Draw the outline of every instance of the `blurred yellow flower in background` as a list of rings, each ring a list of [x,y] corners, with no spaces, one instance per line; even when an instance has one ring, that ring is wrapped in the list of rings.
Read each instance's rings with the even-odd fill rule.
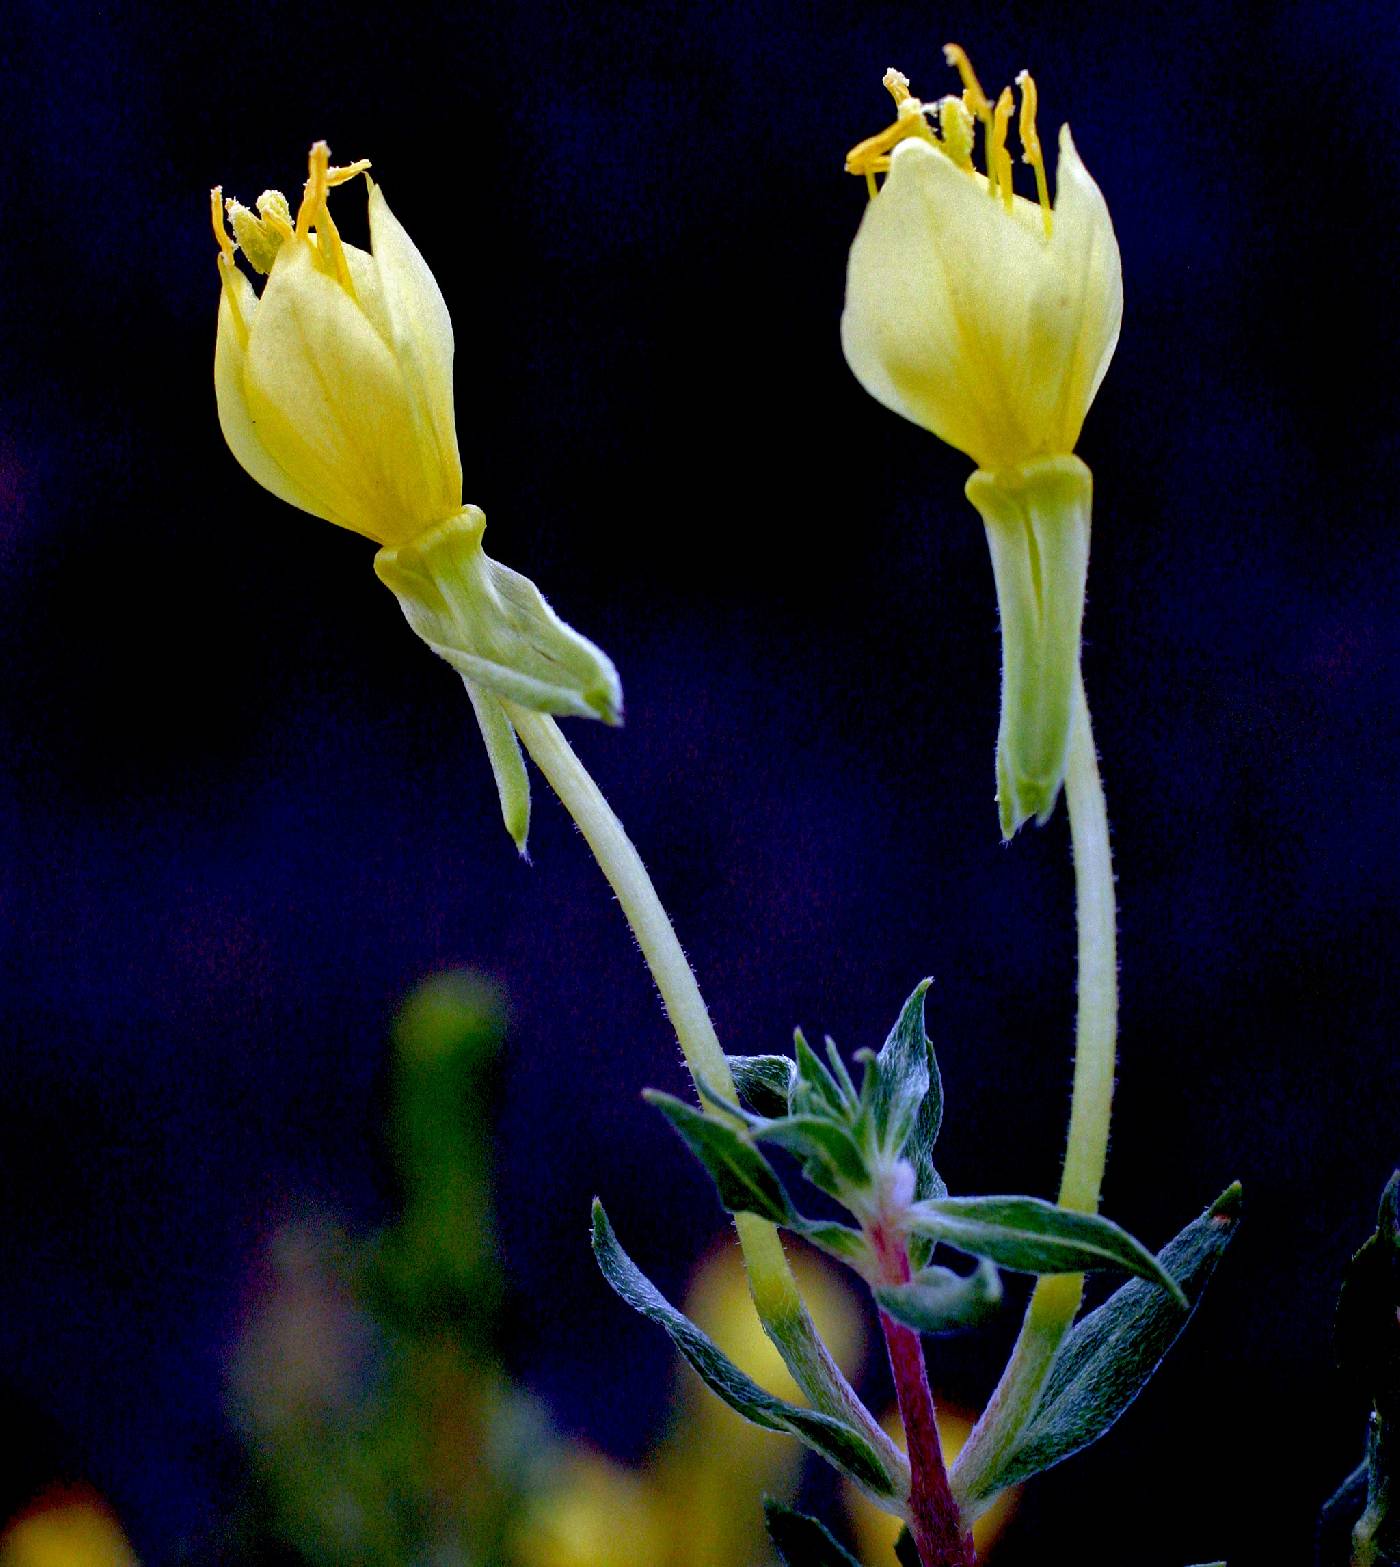
[[[137,1561],[120,1526],[97,1494],[80,1490],[66,1491],[41,1500],[9,1525],[0,1537],[0,1567],[137,1567]]]
[[[683,1369],[673,1432],[641,1473],[591,1453],[576,1454],[563,1467],[555,1484],[536,1497],[517,1544],[526,1567],[728,1567],[771,1559],[760,1503],[761,1492],[789,1499],[795,1491],[803,1455],[796,1445],[747,1422],[711,1395],[688,1367]],[[789,1400],[801,1396],[753,1310],[739,1254],[729,1247],[703,1263],[688,1294],[685,1311],[748,1375]],[[815,1258],[793,1258],[800,1288],[824,1339],[849,1370],[864,1348],[861,1320],[854,1298],[841,1279]]]

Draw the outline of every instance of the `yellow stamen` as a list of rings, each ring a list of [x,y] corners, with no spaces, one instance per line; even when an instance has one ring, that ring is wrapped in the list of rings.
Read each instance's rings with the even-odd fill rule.
[[[922,107],[914,98],[907,98],[901,105],[900,118],[883,131],[862,141],[847,154],[845,164],[846,172],[866,176],[869,184],[876,172],[886,172],[889,167],[888,153],[900,142],[914,136],[933,141],[933,134],[923,116]]]
[[[944,150],[955,165],[966,172],[975,172],[972,159],[975,121],[971,111],[961,98],[949,94],[938,102],[939,124]]]
[[[1012,160],[1005,144],[1014,107],[1013,95],[1009,87],[1003,89],[994,108],[991,131],[987,151],[989,181],[994,192],[999,189],[1007,212],[1011,211],[1013,203],[1012,172]]]
[[[367,159],[338,169],[330,166],[328,145],[322,140],[312,146],[308,162],[309,175],[296,222],[296,234],[307,239],[314,224],[317,239],[316,252],[318,262],[335,277],[351,296],[355,297],[354,285],[340,237],[328,208],[327,195],[332,186],[342,184],[371,167]]]
[[[222,294],[229,304],[236,335],[241,347],[246,349],[249,338],[249,327],[243,316],[237,293],[230,283],[230,277],[235,271],[235,246],[226,229],[221,187],[214,187],[210,192],[212,228],[220,250],[217,261],[220,277]]]
[[[964,87],[965,101],[970,111],[987,125],[991,124],[991,106],[982,89],[965,51],[957,44],[950,43],[944,46],[944,56],[948,64],[958,71]]]
[[[1015,79],[1021,91],[1021,110],[1019,122],[1019,133],[1023,148],[1022,161],[1032,167],[1035,175],[1038,198],[1041,209],[1046,237],[1050,237],[1052,230],[1052,212],[1043,153],[1036,125],[1038,98],[1036,85],[1028,70],[1023,70]]]

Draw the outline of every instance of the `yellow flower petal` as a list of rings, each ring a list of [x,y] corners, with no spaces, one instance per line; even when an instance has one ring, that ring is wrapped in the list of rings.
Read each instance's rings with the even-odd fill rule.
[[[256,482],[292,505],[318,516],[326,516],[324,509],[285,472],[262,444],[248,406],[243,382],[247,356],[235,322],[235,309],[240,313],[245,326],[253,320],[260,301],[248,280],[232,266],[224,272],[224,289],[235,292],[232,301],[225,291],[220,300],[214,371],[217,407],[221,430],[235,458]]]
[[[450,315],[436,280],[408,234],[393,214],[378,185],[370,179],[368,211],[374,261],[378,272],[393,346],[405,370],[422,430],[433,441],[443,481],[460,496],[462,479],[455,424],[452,373],[454,342]]]
[[[869,204],[850,254],[841,341],[854,374],[875,399],[967,453],[986,471],[1009,471],[1039,456],[1070,454],[1117,339],[1122,303],[1118,249],[1103,197],[1083,167],[1066,129],[1063,133],[1051,236],[1041,207],[1016,195],[1008,205],[989,191],[986,179],[961,166],[933,141],[912,135],[892,147],[885,183]]]
[[[400,364],[368,315],[340,283],[317,268],[309,242],[297,238],[280,250],[252,324],[244,379],[249,409],[265,448],[295,483],[317,497],[322,516],[386,544],[405,541],[460,507],[460,476],[456,498],[421,452]]]

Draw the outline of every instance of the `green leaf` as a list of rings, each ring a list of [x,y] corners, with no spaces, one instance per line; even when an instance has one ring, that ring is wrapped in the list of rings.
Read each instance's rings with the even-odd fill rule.
[[[796,1078],[796,1066],[790,1058],[780,1055],[760,1055],[756,1056],[731,1056],[727,1058],[740,1100],[749,1110],[761,1116],[774,1118],[786,1115],[789,1109],[789,1097]]]
[[[906,1525],[902,1530],[895,1544],[895,1554],[899,1567],[924,1567],[911,1530]]]
[[[728,1212],[754,1212],[774,1223],[789,1223],[797,1217],[778,1175],[743,1134],[730,1125],[662,1092],[647,1089],[642,1096],[665,1114],[695,1156],[699,1159],[713,1178],[721,1200]]]
[[[871,1180],[863,1153],[844,1125],[819,1115],[792,1115],[768,1122],[753,1131],[754,1138],[773,1143],[802,1158],[826,1163],[837,1176],[839,1185],[864,1189]]]
[[[896,1489],[887,1466],[864,1435],[840,1419],[788,1403],[763,1389],[729,1360],[712,1340],[667,1302],[620,1247],[600,1202],[595,1199],[592,1212],[592,1239],[594,1254],[608,1283],[628,1304],[666,1331],[678,1349],[712,1391],[740,1415],[763,1428],[796,1436],[875,1496],[892,1496]]]
[[[787,1227],[811,1244],[863,1272],[867,1272],[874,1261],[874,1255],[869,1243],[860,1231],[836,1222],[805,1221]]]
[[[957,1331],[979,1324],[996,1310],[1002,1299],[1002,1285],[995,1266],[983,1260],[972,1274],[964,1276],[944,1267],[927,1268],[904,1285],[876,1287],[873,1292],[878,1305],[894,1319],[922,1333],[936,1334]]]
[[[859,1096],[847,1067],[834,1040],[829,1035],[824,1038],[824,1046],[833,1077],[852,1106],[858,1103]]]
[[[823,1114],[834,1110],[844,1119],[849,1107],[843,1089],[814,1053],[799,1028],[794,1035],[797,1078],[790,1096],[790,1109],[793,1114]]]
[[[800,1513],[769,1497],[764,1497],[763,1506],[769,1537],[786,1567],[861,1567],[860,1563],[836,1541],[824,1525],[814,1518]]]
[[[1101,1437],[1137,1397],[1191,1317],[1223,1251],[1236,1233],[1242,1203],[1238,1182],[1163,1248],[1158,1258],[1161,1271],[1178,1279],[1189,1303],[1184,1310],[1169,1293],[1152,1283],[1132,1279],[1071,1329],[1056,1356],[1035,1413],[1000,1468],[987,1475],[974,1500],[986,1498],[1066,1459]]]
[[[932,981],[925,978],[907,1000],[876,1059],[878,1070],[874,1075],[870,1103],[876,1137],[882,1150],[891,1158],[901,1156],[931,1086],[929,1044],[924,1027],[924,997]]]
[[[1187,1301],[1173,1277],[1141,1243],[1110,1221],[1098,1216],[1064,1210],[1042,1199],[1024,1196],[992,1196],[972,1198],[943,1198],[916,1204],[910,1211],[917,1231],[974,1256],[984,1257],[1008,1269],[1039,1274],[1069,1274],[1118,1267],[1161,1284],[1185,1308]]]

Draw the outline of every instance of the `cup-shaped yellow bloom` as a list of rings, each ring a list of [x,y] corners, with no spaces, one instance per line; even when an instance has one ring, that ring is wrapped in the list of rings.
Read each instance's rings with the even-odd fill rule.
[[[903,97],[895,127],[852,153],[850,167],[873,174],[887,158],[888,173],[867,209],[850,253],[842,334],[845,355],[858,380],[878,401],[965,452],[984,470],[1002,473],[1039,457],[1071,454],[1118,339],[1122,310],[1121,263],[1107,204],[1076,152],[1068,127],[1061,129],[1054,205],[1033,202],[1012,192],[1003,135],[1010,112],[1009,89],[991,115],[989,164],[1002,162],[1004,183],[976,172],[971,161],[972,107],[963,99],[943,100],[938,116],[951,134],[935,137],[919,100]],[[1041,157],[1031,118],[1026,161]],[[1021,83],[1034,105],[1034,87],[1027,76]]]
[[[1015,194],[1007,138],[1015,106],[1009,87],[991,104],[961,49],[951,44],[944,53],[963,78],[963,93],[927,106],[909,94],[907,79],[892,70],[884,80],[897,105],[896,123],[852,149],[846,167],[865,177],[872,195],[850,253],[842,334],[845,355],[858,380],[878,401],[963,451],[979,465],[966,490],[983,519],[992,555],[1003,629],[1002,713],[997,752],[997,795],[1003,833],[1008,839],[1030,816],[1044,822],[1054,809],[1067,763],[1089,548],[1091,478],[1073,449],[1118,340],[1122,311],[1121,261],[1106,203],[1062,127],[1053,206],[1036,123],[1036,88],[1028,72],[1020,75],[1022,159],[1034,172],[1037,201]],[[980,123],[986,174],[977,171],[972,153]]]
[[[234,264],[232,243],[226,240],[219,257],[222,288],[215,360],[215,382],[221,428],[234,455],[253,478],[291,504],[387,545],[401,544],[462,509],[462,475],[455,428],[452,391],[453,336],[450,317],[434,277],[375,183],[367,179],[371,252],[342,243],[329,215],[329,190],[368,166],[330,169],[324,143],[312,153],[311,179],[295,226],[285,201],[270,191],[260,200],[258,216],[233,204],[234,232],[252,266],[269,274],[261,298]]]
[[[560,621],[530,580],[490,559],[481,547],[486,518],[477,506],[465,506],[452,394],[453,333],[449,314],[433,274],[367,173],[368,161],[332,168],[325,142],[310,153],[309,176],[295,221],[285,196],[268,190],[251,209],[211,192],[221,289],[215,357],[215,387],[221,427],[232,453],[258,483],[292,505],[377,541],[376,572],[398,599],[412,628],[461,674],[487,745],[507,828],[523,852],[529,820],[529,785],[508,703],[546,713],[621,719],[621,690],[614,667],[601,650]],[[344,244],[328,209],[331,190],[366,175],[371,251]],[[237,250],[267,282],[260,296],[234,259]]]

